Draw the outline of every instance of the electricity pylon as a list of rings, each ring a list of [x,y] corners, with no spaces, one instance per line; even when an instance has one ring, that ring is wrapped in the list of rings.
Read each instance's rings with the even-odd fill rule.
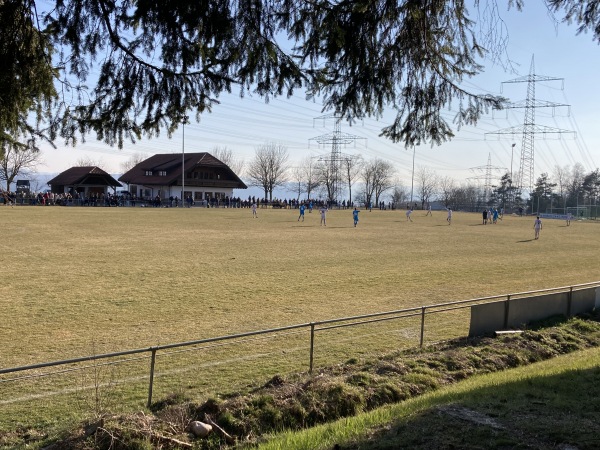
[[[569,105],[536,100],[535,91],[535,83],[545,81],[562,81],[564,86],[564,78],[535,75],[534,58],[532,55],[530,70],[528,75],[504,82],[501,84],[518,83],[527,83],[527,100],[514,103],[507,107],[507,109],[525,108],[524,125],[502,129],[495,132],[489,132],[484,134],[499,135],[513,135],[522,134],[522,140],[519,177],[517,181],[518,190],[522,192],[525,188],[531,193],[534,185],[534,151],[535,135],[558,134],[575,133],[572,131],[535,124],[535,112],[536,108],[547,107],[555,108],[569,106]]]
[[[342,117],[335,114],[328,114],[314,119],[334,119],[334,132],[314,137],[309,139],[309,141],[315,141],[321,146],[331,146],[331,152],[327,155],[319,156],[319,160],[327,164],[329,171],[329,179],[328,194],[330,202],[339,200],[341,179],[342,179],[341,170],[342,163],[355,159],[358,156],[341,153],[342,147],[355,142],[360,139],[366,139],[359,136],[341,132],[341,123]]]
[[[478,172],[485,172],[485,175],[479,175],[472,177],[470,177],[467,179],[484,180],[484,202],[488,203],[487,202],[491,197],[493,185],[492,184],[492,171],[505,170],[507,169],[503,167],[491,166],[491,154],[488,154],[488,160],[486,166],[481,166],[470,168],[471,171],[475,173]]]

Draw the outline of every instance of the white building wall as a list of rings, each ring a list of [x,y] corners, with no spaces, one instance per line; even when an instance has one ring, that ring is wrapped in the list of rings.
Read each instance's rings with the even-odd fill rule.
[[[212,198],[219,198],[223,199],[226,197],[233,197],[233,188],[213,187],[203,187],[189,186],[185,185],[185,196],[191,194],[194,201],[209,200]],[[171,186],[162,198],[167,199],[172,196],[173,197],[181,198],[182,190],[182,186]]]

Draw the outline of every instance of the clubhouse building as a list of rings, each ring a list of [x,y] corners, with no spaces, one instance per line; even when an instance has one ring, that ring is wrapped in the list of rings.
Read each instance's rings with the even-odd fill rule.
[[[111,188],[113,192],[122,185],[105,171],[95,166],[81,166],[79,167],[71,167],[47,182],[53,194],[68,194],[74,197],[79,195],[83,198],[95,196],[100,197],[107,195]]]
[[[171,198],[186,199],[190,197],[196,202],[216,200],[224,200],[233,196],[233,189],[246,189],[247,187],[239,177],[224,163],[207,152],[196,153],[176,154],[156,154],[140,163],[119,177],[119,181],[128,185],[128,190],[131,195],[144,199],[153,199],[157,197],[163,200]]]

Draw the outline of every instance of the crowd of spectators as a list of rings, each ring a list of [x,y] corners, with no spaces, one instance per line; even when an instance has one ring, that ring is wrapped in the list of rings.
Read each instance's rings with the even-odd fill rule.
[[[113,194],[92,193],[86,197],[78,192],[70,193],[36,192],[23,192],[19,193],[3,191],[3,203],[11,203],[15,205],[29,205],[34,206],[38,205],[45,206],[125,206],[125,196]],[[135,200],[131,199],[133,202],[133,207],[135,204]]]
[[[249,195],[247,198],[235,197],[214,198],[198,201],[188,196],[183,203],[178,196],[171,196],[167,198],[162,198],[158,195],[152,198],[143,198],[124,192],[112,194],[96,193],[85,195],[78,192],[68,193],[54,193],[49,191],[41,192],[14,192],[2,191],[3,195],[0,198],[0,202],[9,203],[14,205],[67,206],[112,207],[133,207],[137,206],[148,207],[187,207],[230,208],[251,208],[254,203],[260,208],[298,209],[301,203],[308,207],[320,208],[324,206],[330,208],[350,209],[356,206],[346,199],[339,202],[316,199],[275,199],[271,201],[267,199]]]

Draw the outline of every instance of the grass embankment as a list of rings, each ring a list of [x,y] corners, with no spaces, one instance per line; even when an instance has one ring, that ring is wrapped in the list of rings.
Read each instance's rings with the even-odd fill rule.
[[[289,432],[274,436],[268,442],[258,446],[258,450],[361,450],[424,449],[535,449],[541,450],[562,449],[592,450],[600,447],[600,427],[596,418],[600,407],[600,348],[580,351],[528,366],[476,377],[411,400],[301,432]]]
[[[557,444],[574,445],[578,448],[595,448],[597,433],[600,429],[594,418],[600,404],[597,377],[600,372],[600,324],[597,316],[586,320],[578,318],[549,322],[519,335],[453,341],[429,347],[423,351],[398,352],[363,361],[351,361],[322,370],[316,375],[298,374],[286,377],[277,376],[262,386],[208,400],[201,405],[173,397],[155,405],[153,415],[139,414],[104,417],[101,429],[84,439],[81,430],[59,443],[57,448],[71,449],[98,448],[137,448],[142,445],[180,448],[173,441],[165,443],[164,437],[186,443],[197,449],[221,449],[226,442],[216,434],[206,440],[191,440],[184,427],[192,420],[207,420],[209,416],[237,440],[237,447],[249,448],[258,444],[265,449],[342,449],[355,450],[368,448],[556,448]],[[309,431],[289,432],[280,436],[271,434],[284,430],[299,430],[313,427]],[[497,373],[517,367],[521,370]],[[571,353],[568,358],[554,358]],[[461,381],[456,387],[447,387]],[[548,361],[542,365],[531,364]]]

